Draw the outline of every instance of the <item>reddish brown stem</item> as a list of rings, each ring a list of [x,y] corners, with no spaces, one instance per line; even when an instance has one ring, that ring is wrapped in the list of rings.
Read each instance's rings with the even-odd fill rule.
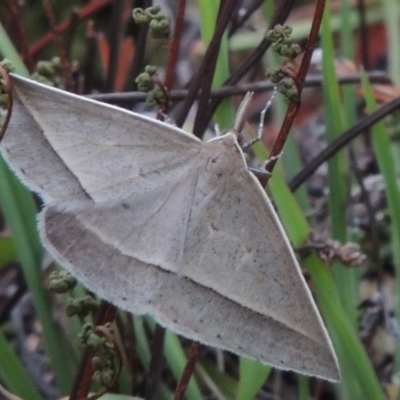
[[[201,350],[201,344],[197,342],[192,342],[188,359],[181,377],[176,388],[174,396],[174,400],[183,400],[185,392],[189,383],[190,379],[192,375]]]
[[[220,17],[217,24],[212,38],[207,49],[202,62],[191,83],[185,100],[182,105],[175,122],[178,127],[182,126],[187,116],[204,81],[204,77],[209,75],[210,66],[215,65],[214,61],[217,53],[218,53],[222,37],[231,18],[233,10],[236,8],[237,0],[229,2],[233,4],[223,3],[220,4]]]
[[[58,32],[57,27],[56,21],[53,10],[50,0],[42,0],[43,7],[50,26],[52,30],[53,34],[54,42],[56,46],[58,54],[60,58],[62,71],[65,82],[65,86],[67,91],[73,91],[74,87],[74,82],[65,44],[60,32]]]
[[[22,25],[21,20],[18,9],[16,4],[16,0],[5,0],[5,4],[9,13],[11,20],[11,25],[14,31],[24,59],[26,65],[30,73],[34,70],[35,66],[34,60],[29,51],[29,45]]]
[[[316,6],[312,25],[309,37],[305,46],[305,49],[301,65],[295,81],[298,91],[299,98],[301,98],[301,94],[309,68],[313,51],[317,43],[319,30],[321,24],[326,1],[327,0],[318,0]],[[296,101],[290,101],[285,117],[278,136],[270,155],[271,158],[280,154],[286,141],[295,118],[300,107],[300,103]],[[267,170],[271,173],[277,161],[273,160],[267,164]]]
[[[72,390],[70,396],[69,400],[82,400],[87,399],[92,380],[92,376],[94,371],[91,361],[96,352],[92,351],[86,351],[82,358],[78,373],[76,375],[74,385]],[[116,313],[116,307],[104,301],[100,304],[98,315],[95,322],[95,325],[103,325],[114,320]]]
[[[172,87],[173,82],[175,75],[176,66],[179,54],[180,42],[182,35],[184,23],[184,17],[186,6],[186,0],[179,0],[177,11],[176,21],[174,31],[174,35],[169,47],[169,56],[167,66],[165,81],[164,85],[162,89],[167,95],[165,104],[160,104],[158,111],[157,118],[160,120],[164,120],[164,115],[167,111],[169,106],[169,93]]]
[[[80,10],[78,13],[79,22],[91,16],[96,13],[103,8],[111,4],[111,0],[99,0],[95,1],[92,1]],[[53,41],[54,36],[53,32],[49,32],[36,42],[30,46],[30,54],[33,58],[44,49],[47,45]],[[69,29],[70,25],[70,19],[63,22],[56,26],[57,31],[60,35],[64,33]]]
[[[168,91],[171,90],[175,74],[176,66],[179,54],[180,42],[182,35],[184,23],[184,17],[186,6],[186,0],[179,0],[177,11],[176,20],[173,39],[170,45],[169,50],[169,56],[165,80],[165,86]]]

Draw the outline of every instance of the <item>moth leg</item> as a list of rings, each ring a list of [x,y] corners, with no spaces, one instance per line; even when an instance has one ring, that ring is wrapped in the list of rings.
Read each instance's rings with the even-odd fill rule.
[[[282,154],[283,153],[281,153],[276,156],[270,158],[264,163],[264,167],[262,168],[252,167],[248,167],[248,170],[252,172],[257,178],[264,187],[266,183],[271,176],[272,175],[267,169],[268,164],[279,159]]]
[[[272,104],[273,101],[275,97],[277,91],[277,87],[275,86],[271,97],[266,104],[263,110],[261,111],[260,116],[260,120],[257,133],[257,138],[253,139],[242,146],[243,151],[244,150],[261,140],[264,126],[264,123],[265,115],[268,110]]]
[[[269,164],[278,160],[283,154],[283,152],[279,153],[278,155],[271,157],[265,162],[264,167],[265,168],[267,168]]]
[[[251,147],[251,146],[261,140],[258,137],[253,139],[248,142],[247,142],[242,145],[242,149],[244,152],[247,148]]]
[[[261,168],[249,167],[248,166],[248,170],[254,174],[261,182],[268,179],[272,174],[266,170]]]
[[[260,119],[257,136],[260,141],[263,132],[265,115],[268,110],[272,104],[273,101],[275,97],[277,90],[277,86],[275,86],[272,94],[270,99],[269,100],[266,104],[260,115]]]

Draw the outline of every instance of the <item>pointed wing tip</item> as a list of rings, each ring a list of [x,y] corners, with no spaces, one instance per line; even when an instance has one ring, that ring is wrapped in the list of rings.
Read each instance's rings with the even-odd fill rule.
[[[341,381],[341,375],[339,367],[335,364],[330,372],[325,374],[322,376],[317,376],[317,378],[323,379],[328,381],[332,383],[337,383]]]
[[[330,344],[327,350],[329,353],[330,362],[323,367],[325,368],[321,368],[321,372],[314,375],[318,378],[324,379],[330,382],[335,383],[339,382],[341,379],[341,374],[338,360],[335,352],[331,344]]]

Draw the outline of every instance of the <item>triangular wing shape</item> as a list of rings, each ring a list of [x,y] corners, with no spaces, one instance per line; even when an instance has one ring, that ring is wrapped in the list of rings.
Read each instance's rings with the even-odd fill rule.
[[[137,312],[150,312],[162,323],[189,337],[284,368],[331,379],[338,379],[337,362],[329,339],[287,239],[271,204],[256,179],[248,170],[242,153],[233,134],[228,134],[217,140],[204,143],[181,130],[114,107],[87,100],[19,78],[13,77],[16,93],[14,113],[2,144],[3,154],[20,177],[32,189],[40,193],[51,207],[45,212],[41,224],[42,236],[54,256],[92,290],[115,304]]]
[[[44,211],[40,219],[41,232],[47,248],[59,263],[63,265],[86,286],[117,306],[135,313],[153,315],[159,323],[191,339],[267,363],[282,369],[288,369],[330,380],[337,380],[339,376],[334,354],[327,343],[320,345],[310,338],[300,334],[274,319],[248,309],[208,288],[202,286],[186,278],[122,254],[113,247],[105,243],[81,222],[74,213],[60,212],[51,208]]]
[[[183,167],[198,154],[203,144],[200,140],[180,129],[113,106],[104,104],[40,84],[36,82],[12,75],[14,90],[14,100],[13,113],[1,147],[4,157],[22,180],[33,190],[42,195],[47,202],[67,201],[68,203],[89,200],[96,202],[121,200],[152,189],[162,181],[175,180]]]
[[[213,291],[237,304],[285,326],[298,334],[299,339],[303,336],[313,341],[318,349],[330,354],[335,365],[334,353],[330,341],[292,250],[272,205],[258,182],[248,170],[233,135],[229,134],[219,140],[206,143],[203,151],[199,154],[196,167],[170,191],[162,189],[150,193],[142,199],[138,196],[121,204],[103,208],[98,206],[76,211],[80,223],[106,243],[118,249],[122,254],[153,265],[187,278]]]

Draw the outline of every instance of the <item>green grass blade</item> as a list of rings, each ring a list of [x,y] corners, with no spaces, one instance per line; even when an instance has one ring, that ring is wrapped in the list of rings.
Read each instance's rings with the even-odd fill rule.
[[[19,55],[3,27],[0,22],[0,53],[4,58],[8,58],[12,63],[15,69],[14,72],[20,75],[28,76],[28,71],[21,59]]]
[[[305,376],[300,376],[299,374],[298,378],[299,390],[299,400],[309,400],[311,397],[309,385],[309,378]]]
[[[323,88],[326,128],[327,143],[333,142],[345,129],[344,118],[341,105],[342,100],[336,78],[334,49],[332,35],[330,28],[330,17],[329,7],[326,6],[322,26],[323,70]],[[347,242],[347,226],[346,213],[342,211],[347,209],[348,189],[350,184],[345,154],[343,151],[338,153],[328,161],[329,212],[330,216],[332,237],[343,243]],[[358,301],[357,272],[348,268],[341,263],[335,262],[332,266],[333,275],[336,285],[340,289],[339,294],[342,304],[355,330],[357,325],[357,305]],[[343,381],[340,389],[341,395],[350,398],[360,398],[360,387],[351,370],[343,375]],[[348,40],[349,31],[347,27],[341,36]],[[346,18],[343,22],[349,23],[348,19],[349,15],[345,13]],[[341,364],[347,365],[346,361]]]
[[[346,371],[351,369],[358,386],[362,388],[364,394],[363,399],[368,400],[384,400],[385,397],[366,353],[349,318],[342,305],[331,272],[326,266],[316,255],[312,255],[303,262],[311,276],[318,306],[327,326],[341,365],[351,366],[349,368],[345,367]],[[311,230],[295,198],[278,173],[274,172],[268,183],[268,187],[272,194],[282,223],[288,236],[294,247],[303,246]],[[259,143],[253,146],[257,158],[261,161],[267,159],[267,153],[264,147]],[[351,397],[352,400],[358,397]]]
[[[337,81],[334,62],[335,61],[333,44],[329,21],[330,19],[329,7],[326,6],[322,27],[323,69],[323,86],[326,129],[326,135],[328,143],[334,141],[345,129],[344,120],[340,102],[341,98]],[[348,169],[344,152],[340,152],[329,160],[328,165],[329,209],[332,233],[332,237],[343,243],[347,242],[347,224],[345,211],[347,206],[349,181],[348,176]],[[356,328],[357,317],[356,308],[358,301],[357,292],[356,272],[349,269],[339,263],[335,263],[333,270],[334,277],[337,285],[340,289],[340,295],[343,305],[351,319]]]
[[[323,51],[323,88],[326,128],[326,137],[328,142],[333,142],[344,129],[343,118],[340,104],[341,98],[337,81],[334,62],[335,61],[332,34],[330,30],[329,19],[329,7],[326,7],[322,24],[321,42]],[[342,241],[346,240],[347,234],[347,229],[345,215],[343,211],[346,207],[347,198],[346,193],[347,171],[344,153],[340,152],[333,157],[328,161],[329,168],[328,170],[329,198],[329,204],[333,237]]]
[[[69,368],[62,335],[55,323],[52,314],[51,301],[43,284],[41,273],[41,266],[42,248],[40,244],[36,228],[36,208],[31,194],[22,185],[8,168],[4,161],[0,158],[0,203],[8,225],[11,229],[15,246],[28,288],[31,294],[36,311],[42,324],[46,347],[50,356],[59,390],[63,393],[67,393],[72,383],[72,374]]]
[[[11,346],[6,340],[1,329],[0,331],[0,378],[8,390],[12,393],[24,399],[35,400],[43,400],[43,399],[30,379],[25,369],[22,365]]]
[[[324,318],[331,333],[331,337],[338,354],[341,365],[350,365],[355,378],[362,389],[366,400],[383,400],[385,397],[366,353],[348,316],[341,303],[331,272],[317,256],[313,255],[303,262],[311,276],[318,305],[321,313]],[[289,189],[278,175],[274,174],[268,184],[273,194],[283,226],[294,246],[300,246],[304,243],[310,231],[306,220]],[[358,397],[350,397],[355,400]]]
[[[212,380],[221,392],[228,398],[234,398],[237,392],[238,382],[230,375],[220,370],[212,360],[206,357],[200,357],[199,363],[203,369],[208,375]]]
[[[0,159],[0,201],[7,223],[13,234],[13,239],[28,288],[31,293],[35,308],[43,328],[46,348],[50,357],[58,388],[62,394],[67,393],[72,385],[73,378],[71,367],[68,362],[68,354],[67,347],[61,332],[54,322],[52,312],[50,299],[42,281],[41,270],[42,249],[36,227],[36,207],[31,194],[17,179],[2,159]],[[26,76],[28,72],[14,48],[6,33],[0,24],[0,49],[5,57],[10,59],[15,67],[15,72]]]
[[[256,361],[242,357],[240,359],[240,379],[237,393],[236,400],[250,400],[255,399],[256,395],[263,385],[271,372],[273,368],[269,366],[264,365]]]
[[[11,262],[16,260],[17,258],[17,254],[12,237],[4,237],[0,239],[0,269],[5,266],[9,264]]]
[[[397,283],[397,287],[400,287],[400,195],[397,183],[397,178],[395,161],[393,155],[391,143],[383,122],[379,122],[372,127],[372,140],[379,168],[384,180],[386,196],[388,203],[388,208],[390,217],[392,233],[392,245],[395,269],[395,274]],[[362,75],[362,86],[365,96],[367,108],[370,113],[377,109],[377,105],[374,96],[372,88],[364,72]],[[395,312],[398,319],[400,316],[400,300],[399,296],[395,296],[397,299],[395,306]],[[395,365],[400,366],[400,348],[397,346],[395,357]]]

